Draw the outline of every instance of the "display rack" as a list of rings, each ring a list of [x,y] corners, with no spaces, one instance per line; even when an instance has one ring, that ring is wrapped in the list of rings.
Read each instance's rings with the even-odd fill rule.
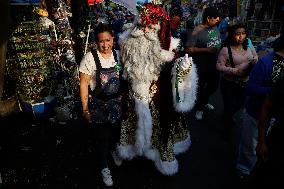
[[[279,34],[281,30],[282,26],[282,22],[277,20],[270,21],[256,20],[249,20],[247,21],[248,27],[248,35],[252,40],[255,46],[256,45],[260,43],[267,38],[271,36],[275,36]]]
[[[49,93],[51,89],[50,82],[51,72],[51,65],[53,61],[53,56],[48,50],[50,45],[49,42],[49,37],[47,29],[42,25],[40,21],[35,20],[33,21],[24,21],[19,24],[12,34],[12,38],[10,39],[8,44],[7,63],[7,70],[9,74],[13,77],[16,82],[16,91],[20,96],[22,100],[30,103],[34,103],[41,102]]]

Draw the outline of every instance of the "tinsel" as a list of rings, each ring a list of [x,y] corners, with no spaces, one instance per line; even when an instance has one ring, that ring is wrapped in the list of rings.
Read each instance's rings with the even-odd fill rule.
[[[33,21],[25,21],[20,23],[14,31],[8,45],[7,64],[7,73],[15,80],[16,84],[16,90],[19,95],[23,101],[30,103],[35,103],[42,102],[47,95],[52,91],[51,67],[54,57],[48,49],[50,49],[50,41],[48,28],[44,27],[40,21],[35,20]]]

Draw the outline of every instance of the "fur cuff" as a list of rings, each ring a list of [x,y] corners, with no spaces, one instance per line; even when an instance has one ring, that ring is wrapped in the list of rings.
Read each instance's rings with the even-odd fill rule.
[[[177,49],[180,43],[180,39],[172,37],[171,38],[171,42],[169,51],[171,51]]]
[[[164,63],[165,62],[169,62],[173,60],[174,56],[174,52],[165,50],[162,49],[161,53],[161,57]]]
[[[178,62],[176,61],[172,71],[172,83],[173,101],[176,111],[181,112],[187,112],[191,110],[194,107],[196,99],[197,88],[198,80],[197,71],[194,63],[192,63],[191,70],[186,74],[182,76],[180,76],[177,72],[177,66]],[[178,78],[176,77],[180,77],[181,78]]]

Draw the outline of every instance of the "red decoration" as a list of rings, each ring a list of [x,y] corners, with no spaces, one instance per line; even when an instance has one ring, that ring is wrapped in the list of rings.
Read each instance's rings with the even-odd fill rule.
[[[88,5],[90,6],[96,4],[94,3],[98,4],[96,3],[102,3],[104,1],[102,0],[88,0]]]
[[[157,5],[151,3],[147,3],[141,10],[140,16],[141,18],[141,24],[145,26],[154,25],[158,24],[160,20],[161,21],[165,21],[164,20],[168,21],[169,19],[169,17],[166,11],[161,7]]]
[[[104,1],[102,0],[95,0],[95,3],[102,3]]]
[[[94,1],[96,0],[88,0],[88,5],[94,5]]]

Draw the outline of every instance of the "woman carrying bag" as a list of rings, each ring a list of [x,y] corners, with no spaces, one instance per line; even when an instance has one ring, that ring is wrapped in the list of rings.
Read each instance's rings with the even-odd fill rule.
[[[216,68],[223,73],[223,75],[220,82],[220,86],[223,98],[224,106],[224,115],[223,119],[224,123],[224,135],[225,139],[229,140],[231,133],[231,129],[233,122],[232,118],[235,113],[240,109],[244,108],[245,96],[245,87],[249,77],[248,77],[253,65],[257,62],[258,58],[257,54],[253,46],[247,36],[246,26],[243,24],[237,24],[228,28],[228,36],[225,41],[224,46],[221,50],[219,54],[217,63]]]

